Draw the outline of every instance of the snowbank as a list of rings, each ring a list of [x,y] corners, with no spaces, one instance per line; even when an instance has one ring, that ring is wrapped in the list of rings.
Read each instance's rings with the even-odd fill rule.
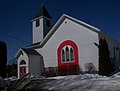
[[[118,73],[110,77],[102,76],[101,76],[97,74],[90,74],[78,75],[62,76],[54,77],[44,78],[40,77],[42,78],[38,78],[22,79],[21,81],[17,81],[19,82],[17,86],[16,85],[16,90],[14,90],[14,91],[18,90],[16,91],[120,91],[120,73]],[[14,89],[10,90],[11,91],[13,91],[13,90]],[[25,88],[20,88],[23,87]]]
[[[50,84],[52,85],[48,85],[49,88],[47,89],[52,90],[69,91],[120,91],[120,73],[118,73],[116,74],[111,77],[101,76],[97,74],[89,74],[79,75],[69,76],[65,76],[61,77],[61,76],[51,78],[53,79],[57,79],[58,80],[53,83]]]

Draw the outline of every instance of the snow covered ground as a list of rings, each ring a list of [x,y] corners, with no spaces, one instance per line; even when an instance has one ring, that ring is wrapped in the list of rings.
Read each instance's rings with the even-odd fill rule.
[[[17,81],[19,82],[14,89],[15,89],[14,91],[16,91],[17,88],[17,91],[120,91],[120,73],[117,73],[110,77],[102,76],[101,76],[97,74],[83,74],[77,75],[63,76],[51,77],[47,78],[43,77],[38,77],[28,78],[24,80],[22,78],[21,81]],[[9,91],[13,91],[13,89],[11,90]]]
[[[53,81],[52,83],[52,81],[47,83],[46,85],[48,89],[49,90],[64,91],[120,91],[120,73],[118,73],[110,77],[100,76],[97,74],[86,74],[82,75],[66,76],[61,76],[49,78],[47,79],[57,79],[57,81]]]

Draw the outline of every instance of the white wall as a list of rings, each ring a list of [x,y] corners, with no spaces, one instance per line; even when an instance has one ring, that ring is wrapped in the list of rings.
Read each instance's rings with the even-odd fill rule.
[[[30,69],[29,70],[32,75],[41,75],[42,71],[43,71],[44,65],[43,60],[41,56],[33,55],[29,55],[30,58],[29,63]]]
[[[84,66],[87,62],[88,63],[92,62],[97,69],[98,67],[98,48],[93,44],[95,43],[99,43],[98,33],[94,32],[87,28],[72,21],[68,19],[65,19],[64,21],[54,34],[52,36],[43,47],[44,48],[39,49],[35,49],[42,55],[43,55],[44,63],[45,63],[45,67],[54,67],[58,66],[57,51],[57,50],[61,43],[67,40],[71,40],[76,43],[76,44],[78,47],[79,59],[79,63],[82,69],[84,70]],[[65,23],[66,22],[68,23]]]

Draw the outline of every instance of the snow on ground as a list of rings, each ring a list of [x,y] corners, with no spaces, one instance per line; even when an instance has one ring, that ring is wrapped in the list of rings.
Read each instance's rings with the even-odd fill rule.
[[[99,74],[89,74],[79,75],[63,76],[53,77],[47,79],[57,79],[57,81],[52,81],[47,83],[46,85],[49,90],[64,91],[120,91],[120,73],[118,73],[110,77],[102,76],[97,75]]]
[[[119,91],[120,91],[120,73],[117,73],[110,77],[102,76],[101,76],[97,74],[85,74],[75,75],[63,76],[51,77],[47,78],[43,77],[36,77],[28,78],[25,80],[17,81],[22,83],[18,83],[17,86],[14,87],[19,90],[16,91]],[[11,91],[13,91],[12,89]],[[15,91],[17,90],[13,90]]]

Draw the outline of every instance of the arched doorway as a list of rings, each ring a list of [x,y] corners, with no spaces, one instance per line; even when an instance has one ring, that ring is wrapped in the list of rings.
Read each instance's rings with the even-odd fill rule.
[[[20,74],[20,78],[25,75],[26,75],[26,64],[25,60],[22,60],[20,63],[19,74]]]

